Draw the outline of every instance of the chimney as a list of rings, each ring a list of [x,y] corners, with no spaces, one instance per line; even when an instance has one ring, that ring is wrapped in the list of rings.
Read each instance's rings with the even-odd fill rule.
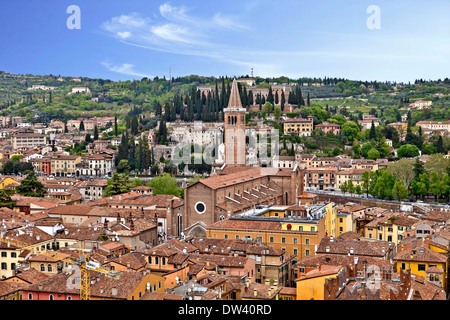
[[[113,287],[111,290],[111,295],[113,296],[117,296],[118,294],[118,288],[117,287]]]
[[[258,292],[256,288],[254,290],[254,296],[255,298],[258,294]]]

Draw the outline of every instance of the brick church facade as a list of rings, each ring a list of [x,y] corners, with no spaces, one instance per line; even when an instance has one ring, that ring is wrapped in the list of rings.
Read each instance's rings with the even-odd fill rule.
[[[228,107],[224,110],[225,126],[225,162],[217,175],[199,181],[185,188],[184,205],[168,212],[167,220],[168,234],[177,237],[182,235],[206,237],[206,226],[218,221],[262,205],[291,205],[296,204],[296,200],[303,192],[304,186],[303,182],[304,172],[298,165],[293,168],[280,168],[248,167],[245,163],[245,135],[241,137],[235,134],[237,129],[241,129],[245,132],[245,110],[242,106],[239,96],[236,80],[233,80]],[[232,157],[226,152],[233,149]]]

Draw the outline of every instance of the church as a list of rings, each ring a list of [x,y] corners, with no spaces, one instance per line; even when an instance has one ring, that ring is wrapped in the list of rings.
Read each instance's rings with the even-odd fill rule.
[[[246,165],[246,140],[245,133],[246,127],[245,118],[246,110],[242,105],[236,80],[235,78],[232,84],[228,106],[224,110],[224,161],[216,175],[199,181],[185,188],[183,208],[170,212],[172,217],[168,217],[168,233],[174,236],[184,235],[202,237],[206,237],[206,226],[218,221],[259,206],[282,205],[296,205],[297,199],[303,192],[303,181],[304,171],[298,166],[291,168],[255,167]]]

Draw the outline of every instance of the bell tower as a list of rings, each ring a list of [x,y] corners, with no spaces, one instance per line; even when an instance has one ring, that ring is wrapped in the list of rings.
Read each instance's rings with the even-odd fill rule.
[[[232,84],[228,106],[228,107],[224,109],[224,122],[225,136],[224,140],[225,144],[225,164],[230,165],[244,167],[246,166],[246,139],[245,132],[246,128],[245,119],[246,110],[242,105],[240,97],[236,79],[234,79]]]

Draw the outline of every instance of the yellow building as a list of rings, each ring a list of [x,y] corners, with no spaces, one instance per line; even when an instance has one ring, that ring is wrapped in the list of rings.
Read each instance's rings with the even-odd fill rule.
[[[305,274],[300,276],[296,281],[297,296],[297,300],[324,300],[324,287],[326,279],[336,277],[340,271],[342,267],[324,265],[317,267],[319,268],[310,271]]]
[[[292,134],[296,134],[300,136],[311,136],[313,129],[314,129],[313,124],[313,117],[308,115],[307,119],[300,118],[296,119],[290,119],[283,121],[283,131],[284,135]]]
[[[58,270],[61,271],[64,263],[57,259],[47,255],[40,254],[30,257],[27,261],[29,264],[30,269],[31,268],[37,270],[50,276],[58,273]]]
[[[17,268],[19,264],[20,256],[22,250],[16,247],[12,246],[8,246],[6,243],[0,242],[0,279],[9,277],[13,275],[13,271]]]
[[[349,231],[353,231],[352,228],[352,215],[347,213],[341,212],[337,212],[335,203],[328,203],[325,208],[325,213],[323,216],[324,230],[328,236],[338,237],[340,235]]]
[[[338,189],[339,190],[341,186],[351,180],[354,188],[359,185],[361,188],[363,183],[362,176],[363,172],[368,171],[370,170],[366,169],[350,169],[348,170],[342,170],[336,173],[336,189]]]
[[[387,241],[392,242],[396,244],[400,243],[404,237],[404,233],[412,229],[414,224],[418,222],[417,218],[410,217],[400,213],[388,213],[376,218],[364,225],[364,237],[370,239]]]
[[[313,222],[307,223],[282,222],[278,221],[268,220],[261,218],[257,221],[253,220],[239,220],[230,218],[219,221],[207,227],[207,237],[218,239],[241,239],[250,238],[259,240],[265,244],[285,251],[290,254],[293,254],[300,258],[310,255],[315,254],[315,247],[318,243],[318,224]]]
[[[0,242],[0,277],[9,277],[13,275],[13,271],[21,265],[20,261],[24,260],[25,256],[23,256],[26,252],[31,253],[40,253],[48,251],[52,249],[53,237],[46,233],[35,227],[29,227],[19,231],[8,231],[4,236]],[[22,249],[26,247],[26,250]]]
[[[51,159],[51,174],[58,177],[64,177],[70,175],[75,175],[76,171],[76,164],[80,163],[81,161],[81,157],[79,156],[65,155],[60,155]]]
[[[164,285],[164,278],[158,275],[153,274],[148,272],[142,279],[139,283],[133,290],[129,296],[127,300],[138,300],[147,292],[153,292],[164,293],[165,288]]]
[[[0,189],[3,189],[9,185],[16,183],[16,184],[19,183],[19,182],[15,180],[10,177],[5,177],[0,180]]]
[[[397,270],[406,270],[411,269],[411,273],[424,277],[426,283],[429,281],[447,291],[448,247],[449,246],[444,246],[425,238],[421,238],[410,242],[402,243],[399,246],[398,251],[394,258],[397,265]]]
[[[280,300],[281,297],[280,293],[283,287],[280,287],[275,281],[273,284],[267,283],[263,284],[252,282],[248,277],[245,282],[245,285],[243,289],[241,299],[244,300]]]

